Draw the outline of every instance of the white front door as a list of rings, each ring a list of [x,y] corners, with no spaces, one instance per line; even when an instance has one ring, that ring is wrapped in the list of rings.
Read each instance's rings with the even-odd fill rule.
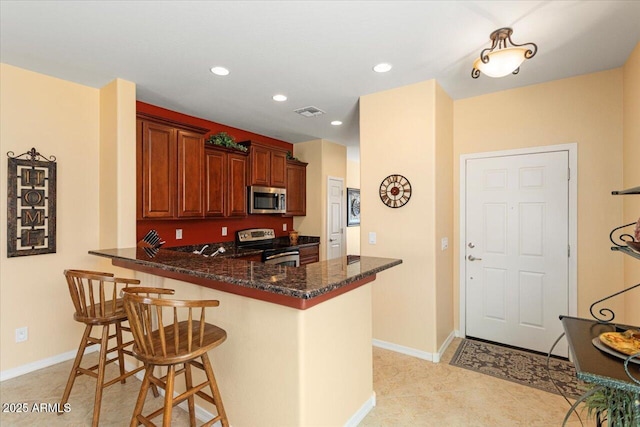
[[[346,213],[343,202],[343,180],[338,178],[330,178],[328,180],[328,186],[327,190],[328,198],[327,225],[327,259],[337,258],[343,256],[345,252],[344,235],[344,220]]]
[[[569,270],[568,151],[551,152],[473,159],[466,160],[465,247],[460,249],[465,254],[466,308],[466,335],[547,353],[562,331],[559,315],[568,313]],[[553,353],[566,357],[568,349],[557,347]]]

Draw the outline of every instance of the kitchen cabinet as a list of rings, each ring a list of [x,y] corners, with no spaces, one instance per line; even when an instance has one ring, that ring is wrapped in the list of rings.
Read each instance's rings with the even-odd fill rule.
[[[287,199],[286,214],[289,216],[306,216],[306,173],[307,163],[294,160],[287,160],[286,169],[286,181]]]
[[[138,219],[162,219],[203,217],[204,211],[202,173],[203,175],[204,140],[203,136],[208,130],[145,114],[139,113],[137,117],[137,200],[138,204],[137,213]]]
[[[247,164],[247,154],[239,151],[220,147],[205,147],[205,170],[204,174],[205,200],[205,217],[243,217],[247,215],[247,193],[246,188]]]
[[[249,148],[249,158],[248,185],[255,185],[269,187],[286,188],[286,175],[287,155],[286,150],[253,141],[245,141],[239,143]]]
[[[315,244],[317,245],[301,246],[299,247],[300,253],[300,266],[313,263],[319,261],[319,245]]]

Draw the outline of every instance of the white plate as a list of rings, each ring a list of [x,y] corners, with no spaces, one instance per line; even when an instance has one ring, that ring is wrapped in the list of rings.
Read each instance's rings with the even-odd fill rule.
[[[600,341],[599,336],[592,339],[593,345],[600,350],[604,352],[619,358],[623,359],[627,359],[628,356],[609,347],[604,344]],[[640,359],[636,358],[630,360],[630,363],[640,364]]]

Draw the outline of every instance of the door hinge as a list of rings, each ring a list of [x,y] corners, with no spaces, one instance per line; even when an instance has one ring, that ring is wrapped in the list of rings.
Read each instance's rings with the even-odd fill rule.
[[[571,252],[570,248],[571,249],[570,245],[568,245],[568,251],[567,253],[569,258],[571,256]]]
[[[570,181],[571,177],[570,170],[570,168],[568,168],[568,176],[567,180]]]

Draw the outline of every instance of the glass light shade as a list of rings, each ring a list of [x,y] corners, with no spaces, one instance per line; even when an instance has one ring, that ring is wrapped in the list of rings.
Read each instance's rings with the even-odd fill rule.
[[[526,48],[517,47],[496,50],[487,54],[489,58],[489,62],[484,64],[480,58],[475,61],[473,67],[479,70],[487,76],[496,78],[505,76],[511,73],[519,67],[526,58],[525,57]]]

